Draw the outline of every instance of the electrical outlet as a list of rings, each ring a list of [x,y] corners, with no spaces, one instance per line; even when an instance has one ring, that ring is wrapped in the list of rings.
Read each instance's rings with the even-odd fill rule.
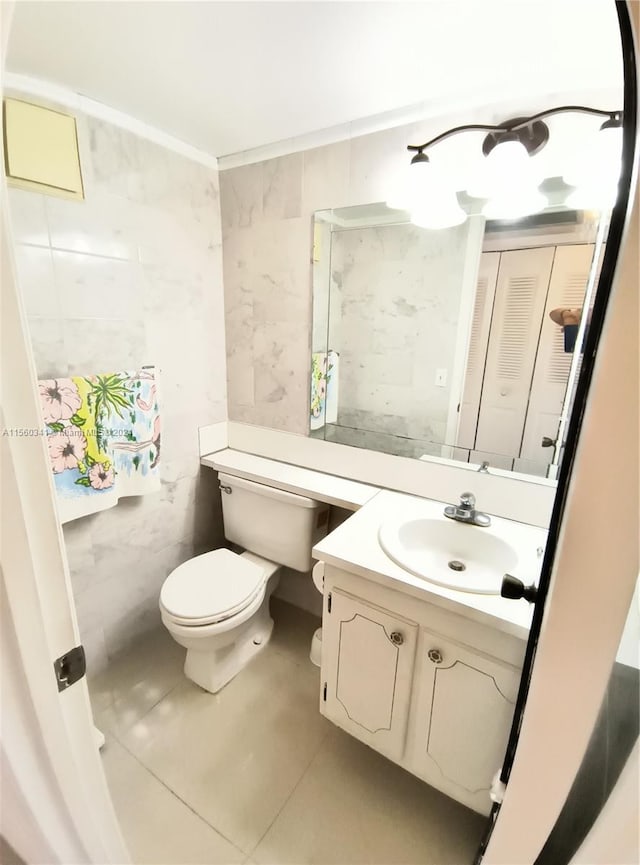
[[[435,386],[442,387],[446,387],[447,381],[447,369],[443,368],[436,369]]]

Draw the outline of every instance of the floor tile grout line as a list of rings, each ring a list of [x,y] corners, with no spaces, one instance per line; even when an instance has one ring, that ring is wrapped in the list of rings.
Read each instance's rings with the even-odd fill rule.
[[[318,756],[322,748],[332,731],[331,729],[327,730],[291,791],[266,829],[257,842],[248,852],[242,849],[183,799],[161,778],[134,753],[120,737],[125,734],[136,724],[144,720],[165,698],[169,696],[184,682],[179,678],[172,687],[131,724],[121,730],[105,729],[122,748],[153,778],[207,826],[215,832],[243,856],[242,865],[248,861],[278,818]],[[288,649],[273,647],[276,655],[293,662],[296,666],[300,665],[299,661],[291,657]],[[113,701],[107,708],[113,708]]]
[[[93,686],[100,687],[100,679],[106,676],[109,680],[115,677],[116,673],[114,667],[117,666],[119,661],[126,663],[131,655],[135,655],[137,650],[141,647],[149,644],[151,640],[164,633],[161,626],[150,631],[137,640],[125,650],[121,650],[118,654],[114,656],[116,662],[114,666],[110,663],[94,677],[87,677],[87,685],[91,696]],[[108,708],[113,706],[114,702],[112,684],[107,687],[111,696]],[[140,669],[138,672],[138,681],[126,689],[129,691],[134,689],[142,680],[139,679]],[[175,684],[171,687],[171,691],[181,679],[179,676]],[[149,669],[154,668],[156,664],[150,664]],[[166,548],[162,547],[158,549],[160,552]],[[143,672],[147,672],[146,665]]]
[[[328,729],[319,744],[316,750],[302,772],[298,780],[284,801],[282,805],[267,828],[253,847],[248,855],[248,859],[253,855],[264,839],[283,811],[287,804],[293,796],[309,770],[319,755],[325,743],[334,730]]]
[[[87,683],[90,693],[94,685],[100,686],[100,680],[106,676],[109,680],[116,676],[115,668],[121,663],[126,664],[130,657],[140,650],[141,647],[145,647],[160,635],[164,635],[165,631],[161,625],[149,631],[133,642],[130,646],[125,649],[120,649],[112,658],[102,670],[94,676],[87,676]],[[165,550],[168,545],[158,548],[158,552]],[[156,667],[155,663],[149,665],[149,669]],[[142,672],[147,672],[147,667],[145,666]],[[108,689],[111,694],[112,691],[111,684]],[[133,684],[131,688],[135,687],[139,681]],[[104,580],[99,580],[98,584],[105,581]],[[110,705],[114,702],[112,698]],[[138,670],[139,677],[141,670]]]
[[[149,707],[144,711],[142,715],[130,724],[123,728],[123,732],[130,730],[134,726],[148,716],[164,699],[172,694],[181,683],[181,680],[177,680],[175,684],[170,687],[168,691],[164,694]],[[115,712],[114,703],[113,702],[106,708],[97,714],[101,715],[109,709]],[[109,730],[120,743],[123,744],[117,735],[114,730]],[[94,716],[94,725],[96,721],[95,714]]]
[[[206,819],[178,794],[161,778],[150,768],[142,762],[142,760],[123,743],[118,739],[116,739],[119,745],[152,777],[159,783],[173,796],[198,818],[202,822],[221,837],[243,856],[247,857],[252,854],[247,854],[217,828]]]
[[[137,724],[144,720],[149,715],[152,710],[158,706],[165,698],[170,696],[178,687],[181,683],[177,682],[155,703],[144,712],[141,716],[131,723],[119,729],[112,729],[106,728],[107,730],[119,744],[134,756],[121,737],[127,733]]]

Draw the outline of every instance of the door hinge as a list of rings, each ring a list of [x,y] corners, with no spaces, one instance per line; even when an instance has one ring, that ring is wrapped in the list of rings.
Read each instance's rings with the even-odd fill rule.
[[[325,682],[323,686],[323,701],[326,702],[327,698],[327,683]]]
[[[332,594],[328,592],[327,601],[327,612],[331,614],[332,604]]]
[[[85,675],[86,671],[86,658],[84,648],[80,645],[61,656],[54,663],[54,669],[57,681],[58,691],[62,691],[71,686]]]

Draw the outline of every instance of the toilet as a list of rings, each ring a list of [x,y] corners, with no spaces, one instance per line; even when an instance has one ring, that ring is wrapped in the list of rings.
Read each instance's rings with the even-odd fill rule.
[[[313,545],[326,535],[329,521],[329,506],[308,498],[259,483],[221,473],[219,477],[225,538],[245,551],[240,553],[225,549],[218,549],[190,559],[171,572],[162,586],[159,601],[162,621],[176,642],[187,649],[184,671],[186,676],[206,691],[216,693],[242,670],[254,655],[268,644],[274,624],[269,611],[269,599],[278,583],[280,567],[286,566],[307,575],[313,564],[311,553]]]

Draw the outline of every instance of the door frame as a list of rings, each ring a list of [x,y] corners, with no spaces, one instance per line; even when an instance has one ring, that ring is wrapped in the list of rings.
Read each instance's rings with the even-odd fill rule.
[[[637,539],[640,509],[638,496],[640,389],[638,363],[639,275],[638,110],[638,74],[633,30],[640,31],[640,3],[618,0],[616,6],[620,27],[625,80],[621,193],[614,209],[568,434],[515,715],[500,780],[505,785],[502,803],[496,804],[476,861],[488,865],[534,864],[560,813],[582,761],[599,712],[634,593],[640,563]]]
[[[67,863],[78,862],[125,865],[129,860],[110,797],[94,733],[93,721],[85,677],[59,692],[53,661],[80,643],[63,538],[55,504],[55,496],[42,427],[35,367],[16,274],[14,246],[11,234],[6,178],[3,171],[1,202],[2,405],[1,422],[3,540],[1,570],[1,664],[3,711],[0,750],[3,780],[3,800],[0,815],[0,830],[4,840],[23,862]],[[5,59],[14,4],[5,1],[2,5],[2,55]]]

